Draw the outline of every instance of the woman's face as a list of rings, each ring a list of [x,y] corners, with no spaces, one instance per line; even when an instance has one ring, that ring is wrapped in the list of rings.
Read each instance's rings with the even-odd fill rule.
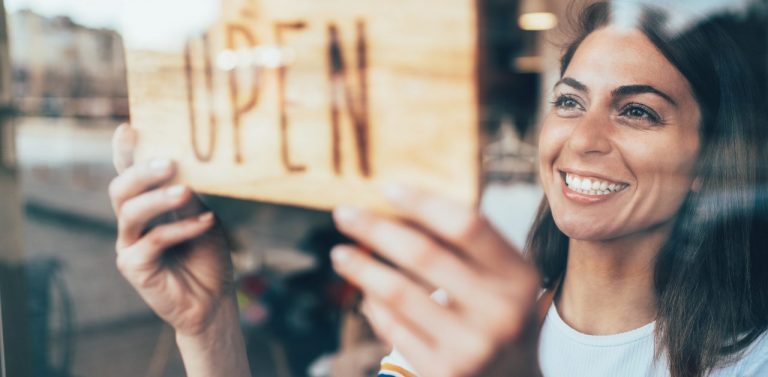
[[[570,238],[582,240],[610,240],[647,231],[669,222],[675,215],[692,186],[694,165],[698,155],[700,111],[686,79],[640,31],[620,31],[609,27],[595,31],[584,40],[573,57],[563,77],[554,88],[552,109],[544,121],[540,139],[540,170],[542,183],[557,225]]]

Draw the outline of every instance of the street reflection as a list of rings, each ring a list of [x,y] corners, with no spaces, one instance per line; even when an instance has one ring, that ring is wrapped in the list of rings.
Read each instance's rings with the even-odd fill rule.
[[[112,163],[111,139],[116,126],[130,120],[123,41],[162,48],[179,43],[215,16],[218,1],[206,0],[191,17],[172,17],[184,1],[138,1],[119,26],[115,10],[105,11],[111,20],[86,27],[75,17],[45,14],[25,8],[23,0],[14,1],[8,17],[15,110],[15,158],[24,215],[22,222],[25,262],[28,269],[28,298],[35,376],[185,376],[172,333],[150,310],[115,268],[116,221],[108,198],[107,184],[116,176]],[[333,228],[328,213],[206,196],[204,200],[224,221],[234,240],[241,322],[247,341],[250,360],[263,375],[329,375],[344,322],[358,327],[366,342],[358,350],[355,376],[370,375],[387,348],[374,339],[354,308],[357,302],[354,290],[332,273],[327,251],[344,240]],[[558,41],[558,31],[534,32],[514,29],[516,2],[488,2],[496,11],[488,18],[491,80],[485,123],[481,125],[486,142],[482,155],[485,190],[481,208],[512,243],[522,245],[541,194],[537,176],[536,122],[545,108],[554,77],[558,76],[558,47],[541,41]],[[673,24],[684,25],[700,18],[749,9],[744,17],[724,18],[723,25],[733,28],[737,45],[747,52],[756,72],[764,72],[766,59],[765,2],[744,0],[723,5],[720,1],[688,2],[697,12],[675,12]],[[162,38],[146,33],[146,23],[168,26]],[[555,16],[565,19],[568,0],[557,0]],[[633,8],[618,6],[619,14],[631,25]],[[218,63],[234,67],[239,56],[232,55]],[[46,0],[27,2],[42,10]],[[763,75],[761,90],[765,92],[768,82]],[[115,30],[122,25],[127,35]]]

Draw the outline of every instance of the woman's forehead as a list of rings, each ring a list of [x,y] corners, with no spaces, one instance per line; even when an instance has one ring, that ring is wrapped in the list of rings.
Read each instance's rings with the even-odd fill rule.
[[[642,32],[636,29],[621,29],[613,27],[605,27],[590,34],[581,44],[575,53],[566,71],[564,76],[572,77],[590,87],[611,89],[618,86],[639,84],[653,86],[681,100],[687,97],[693,98],[688,82],[682,74]]]

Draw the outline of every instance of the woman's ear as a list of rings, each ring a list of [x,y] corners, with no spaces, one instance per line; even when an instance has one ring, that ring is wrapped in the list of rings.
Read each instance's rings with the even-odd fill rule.
[[[692,181],[691,186],[691,191],[697,193],[701,190],[702,184],[700,177],[697,177]]]

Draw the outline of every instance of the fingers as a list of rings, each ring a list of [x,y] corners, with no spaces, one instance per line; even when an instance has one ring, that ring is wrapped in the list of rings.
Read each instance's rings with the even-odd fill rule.
[[[138,165],[130,167],[117,177],[110,183],[109,190],[112,206],[117,216],[119,217],[124,203],[130,199],[146,191],[152,187],[161,185],[172,177],[175,171],[175,166],[172,161],[161,159],[159,160],[154,160],[146,164]]]
[[[210,211],[198,216],[189,218],[172,223],[160,225],[154,228],[139,241],[129,247],[123,248],[118,248],[118,257],[117,261],[118,269],[136,285],[146,285],[148,281],[137,280],[136,276],[148,276],[140,273],[157,267],[157,263],[165,250],[184,242],[200,237],[215,224],[215,217]]]
[[[335,212],[335,217],[342,231],[374,250],[381,256],[402,268],[411,275],[435,288],[439,287],[449,292],[451,305],[466,318],[467,323],[480,330],[484,330],[499,323],[512,321],[520,316],[516,309],[528,305],[529,293],[537,290],[538,281],[534,275],[519,269],[501,274],[483,274],[434,241],[426,234],[404,224],[360,210],[342,207]]]
[[[339,273],[362,289],[374,309],[369,309],[371,322],[377,333],[398,348],[423,376],[464,375],[484,375],[480,372],[495,359],[500,349],[517,343],[535,321],[531,321],[539,281],[537,272],[493,228],[489,223],[472,209],[450,201],[411,191],[390,192],[389,196],[403,220],[396,220],[353,208],[340,208],[335,211],[334,217],[340,230],[405,270],[401,272],[354,248],[339,248],[334,250],[334,266]],[[451,299],[448,308],[436,304],[417,281],[445,289]]]
[[[485,218],[474,209],[451,200],[439,197],[419,190],[394,185],[387,187],[384,193],[385,197],[398,211],[399,215],[425,229],[440,239],[450,244],[480,265],[491,270],[496,270],[500,267],[505,268],[511,263],[524,263],[523,259],[519,252],[504,239]]]
[[[390,344],[406,358],[413,366],[420,376],[464,376],[487,375],[480,372],[483,366],[491,359],[495,352],[495,345],[493,340],[480,334],[471,332],[441,331],[442,337],[441,342],[435,345],[426,342],[414,333],[413,328],[404,323],[389,306],[383,304],[374,299],[365,299],[363,311],[376,334]],[[387,365],[381,367],[386,371]]]
[[[341,207],[334,213],[334,217],[341,231],[376,251],[379,255],[401,267],[411,274],[423,280],[435,288],[443,288],[452,293],[452,299],[463,301],[473,300],[476,296],[475,288],[464,283],[475,279],[477,272],[453,253],[447,250],[424,233],[399,222],[372,214],[368,212],[349,207]]]
[[[137,140],[137,136],[136,131],[127,124],[121,124],[116,130],[113,136],[112,142],[113,158],[114,166],[118,173],[121,173],[129,167],[133,165],[133,159],[134,151]]]
[[[129,200],[123,205],[118,218],[118,239],[117,244],[119,249],[133,244],[138,241],[150,221],[164,213],[174,210],[181,207],[191,199],[191,191],[183,185],[176,185],[167,188],[157,189],[137,196]]]
[[[461,334],[465,332],[464,327],[450,310],[431,299],[429,294],[425,289],[395,270],[374,259],[366,253],[352,246],[338,246],[333,250],[332,257],[336,271],[357,286],[369,297],[391,309],[404,323],[411,324],[410,329],[422,338],[423,343],[432,344],[437,343],[447,333]]]
[[[435,366],[435,360],[439,360],[433,346],[415,334],[415,332],[396,318],[385,306],[380,304],[374,300],[366,299],[363,305],[363,311],[367,318],[375,333],[385,342],[393,346],[402,353],[408,355],[408,359],[418,371],[426,371]],[[383,367],[386,372],[387,367],[385,364]],[[392,370],[389,372],[398,372],[398,370]]]
[[[490,246],[501,250],[483,250],[484,255],[498,254],[498,258],[490,262],[467,258],[463,253],[446,248],[445,244],[435,240],[430,233],[398,221],[363,210],[350,207],[339,207],[333,215],[339,230],[377,252],[381,256],[401,267],[412,275],[435,288],[443,288],[451,293],[451,299],[458,304],[467,308],[479,305],[493,305],[498,294],[506,294],[509,298],[530,291],[528,281],[530,277],[535,279],[533,267],[526,263],[519,263],[520,256],[505,243]],[[488,286],[488,289],[478,289],[479,285]],[[509,284],[522,281],[526,284]]]
[[[424,376],[461,375],[484,375],[485,368],[497,360],[498,351],[517,343],[531,327],[539,281],[537,272],[485,219],[472,208],[418,191],[396,188],[387,191],[387,196],[398,211],[401,221],[353,208],[340,208],[333,214],[339,229],[406,271],[401,272],[356,249],[342,248],[334,250],[334,266],[339,273],[362,289],[370,303],[366,311],[376,332],[396,347]],[[435,304],[417,282],[445,289],[451,299],[448,308]]]

